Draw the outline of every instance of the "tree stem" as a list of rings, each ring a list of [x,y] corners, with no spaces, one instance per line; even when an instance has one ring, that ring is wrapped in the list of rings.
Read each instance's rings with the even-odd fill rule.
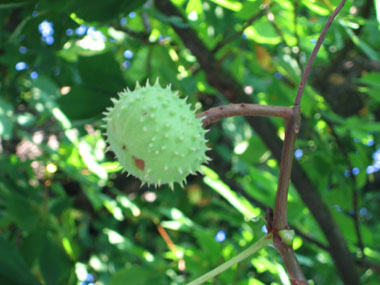
[[[306,280],[297,260],[295,253],[291,246],[288,245],[284,243],[284,242],[277,238],[274,239],[274,244],[277,250],[280,254],[282,258],[290,279],[292,285],[305,285],[309,284],[307,280]]]
[[[291,118],[286,121],[285,130],[285,137],[284,141],[280,168],[280,172],[278,185],[274,212],[273,223],[272,227],[277,231],[287,228],[287,204],[288,192],[292,168],[294,147],[300,125],[300,113],[299,106],[296,106],[292,109],[293,113]]]

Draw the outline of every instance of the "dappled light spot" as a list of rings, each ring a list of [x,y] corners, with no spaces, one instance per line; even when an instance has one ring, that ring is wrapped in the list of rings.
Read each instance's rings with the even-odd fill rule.
[[[75,29],[75,33],[76,35],[80,35],[80,36],[85,34],[87,30],[87,26],[83,25],[80,25],[79,27]]]
[[[226,232],[224,230],[220,230],[220,232],[219,230],[215,237],[215,240],[218,242],[223,242],[226,238]]]
[[[60,94],[62,95],[66,95],[70,92],[71,88],[70,86],[62,86],[60,90]]]
[[[54,38],[53,36],[54,32],[53,23],[46,20],[45,20],[40,23],[38,28],[40,33],[41,33],[41,40],[49,45],[53,44],[54,42]]]
[[[151,191],[148,191],[144,193],[143,196],[144,200],[151,203],[155,201],[157,199],[157,195],[156,193]]]
[[[125,58],[130,59],[133,57],[133,52],[130,50],[125,50],[123,54]]]
[[[37,79],[38,77],[38,73],[34,71],[30,74],[31,79]]]
[[[251,95],[253,93],[254,89],[254,87],[252,86],[246,86],[244,87],[244,91],[247,95]]]
[[[300,149],[296,149],[298,150],[295,150],[294,154],[296,159],[299,160],[301,157],[302,159],[303,153],[304,152]]]
[[[25,62],[18,62],[15,67],[16,70],[19,71],[26,69],[28,66]]]
[[[125,69],[129,68],[131,64],[130,61],[126,60],[124,62],[123,60],[122,67]]]
[[[27,48],[25,46],[21,46],[19,49],[19,51],[21,54],[25,54],[27,52]]]

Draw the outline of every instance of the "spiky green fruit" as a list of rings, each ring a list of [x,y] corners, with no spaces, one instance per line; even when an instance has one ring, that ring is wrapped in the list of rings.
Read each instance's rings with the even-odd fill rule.
[[[137,84],[134,91],[125,90],[119,94],[119,100],[113,99],[114,107],[109,109],[105,114],[106,128],[106,134],[108,138],[109,148],[115,153],[118,160],[126,171],[140,179],[144,183],[156,185],[167,184],[172,188],[175,182],[182,184],[188,175],[200,170],[201,164],[209,160],[205,153],[207,149],[205,135],[205,131],[202,127],[201,119],[195,117],[195,111],[191,109],[189,105],[168,87],[164,89],[159,85],[158,81],[151,87],[147,81],[147,87],[141,87]]]

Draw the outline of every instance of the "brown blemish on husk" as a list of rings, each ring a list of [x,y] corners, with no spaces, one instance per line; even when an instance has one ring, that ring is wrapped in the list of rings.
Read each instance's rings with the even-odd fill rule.
[[[136,166],[141,170],[144,171],[145,167],[145,161],[141,159],[137,158],[136,157],[132,155],[132,157]]]

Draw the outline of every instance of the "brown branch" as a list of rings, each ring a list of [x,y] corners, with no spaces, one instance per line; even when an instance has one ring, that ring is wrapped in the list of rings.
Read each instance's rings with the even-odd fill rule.
[[[282,257],[290,279],[293,284],[308,284],[299,265],[292,247],[283,242],[278,234],[279,230],[288,228],[287,221],[287,199],[293,159],[294,146],[299,129],[300,116],[299,111],[299,106],[292,109],[286,107],[274,106],[266,106],[254,104],[231,104],[229,105],[212,108],[205,112],[198,114],[197,117],[203,118],[203,127],[223,118],[234,116],[272,116],[285,118],[286,126],[285,138],[281,163],[279,180],[273,222],[269,227],[274,235],[274,245]]]
[[[305,85],[309,74],[313,63],[318,52],[323,42],[328,29],[331,25],[334,19],[338,13],[339,13],[346,1],[347,0],[342,0],[329,18],[322,31],[319,37],[310,57],[307,63],[303,74],[302,75],[295,102],[295,106],[299,105],[301,100]]]
[[[202,118],[203,128],[221,119],[233,116],[261,116],[280,117],[287,120],[292,116],[292,109],[287,107],[279,106],[274,106],[254,104],[230,104],[228,105],[211,108],[204,112],[197,114],[197,118]]]
[[[349,285],[351,284],[355,285],[360,283],[353,258],[348,250],[346,242],[338,226],[336,225],[329,209],[321,198],[316,188],[311,182],[298,162],[293,162],[292,180],[300,196],[318,223],[325,235],[330,245],[332,258],[333,258],[344,283]],[[179,27],[172,24],[174,30],[181,39],[186,47],[190,50],[197,59],[202,69],[205,73],[208,83],[215,88],[229,100],[233,103],[252,102],[252,97],[245,94],[241,85],[235,80],[231,74],[222,67],[217,68],[217,64],[213,54],[204,44],[199,38],[196,33],[190,26],[186,27]],[[266,118],[260,117],[247,117],[246,120],[260,137],[277,160],[281,161],[281,150],[282,142],[277,135],[277,129],[271,121]],[[167,0],[155,0],[156,7],[167,16],[176,16],[180,18],[186,23],[186,20],[171,2]]]
[[[243,196],[248,201],[265,212],[268,212],[268,207],[267,205],[256,199],[250,195],[243,189],[241,185],[237,183],[234,179],[225,175],[223,170],[218,170],[217,173],[220,178],[236,192]],[[298,229],[296,225],[289,224],[290,228],[294,230],[297,236],[301,237],[304,240],[312,244],[325,251],[330,253],[333,249]],[[366,259],[356,258],[355,254],[351,254],[357,264],[365,268],[370,268],[376,271],[376,272],[380,272],[380,264],[370,261]]]
[[[293,249],[292,248],[292,247],[286,244],[279,239],[275,238],[274,240],[274,244],[276,248],[280,254],[284,262],[284,264],[287,270],[292,285],[305,285],[309,284],[305,277],[304,276],[301,270]]]
[[[282,153],[280,168],[280,172],[276,197],[275,207],[273,217],[272,229],[274,237],[274,245],[280,254],[289,275],[289,278],[292,284],[308,284],[308,283],[300,267],[292,247],[282,241],[280,236],[278,234],[279,230],[288,229],[287,216],[288,192],[290,181],[294,154],[294,148],[297,136],[299,132],[300,120],[300,113],[299,106],[295,106],[293,109],[292,115],[290,119],[286,121],[285,130],[285,136]]]
[[[281,162],[279,179],[275,205],[273,222],[274,242],[275,246],[281,255],[288,272],[292,284],[308,284],[301,270],[292,248],[277,238],[276,232],[288,228],[287,219],[287,214],[288,192],[292,168],[294,147],[299,130],[301,117],[299,107],[304,87],[313,62],[320,47],[324,39],[326,33],[333,20],[344,4],[346,0],[343,0],[338,6],[324,27],[306,66],[305,70],[303,74],[293,110],[293,114],[292,119],[286,122],[285,140],[284,141]],[[281,31],[271,19],[270,14],[268,14],[268,19],[273,23],[276,30],[281,36]]]
[[[273,226],[276,231],[281,230],[287,228],[287,210],[288,192],[292,168],[294,154],[294,147],[297,136],[299,131],[300,121],[300,115],[299,106],[295,106],[293,109],[293,113],[290,120],[286,122],[285,131],[285,138],[283,146],[278,186],[276,195],[276,199],[274,213]]]
[[[212,108],[205,112],[197,115],[203,119],[203,125],[205,126],[220,119],[232,116],[240,115],[251,116],[275,116],[285,118],[286,126],[285,138],[281,163],[279,180],[274,214],[273,223],[269,222],[268,227],[274,235],[274,244],[282,258],[292,284],[308,284],[299,265],[292,247],[282,241],[278,233],[280,230],[288,228],[287,221],[287,199],[293,159],[294,146],[299,129],[300,115],[298,106],[292,109],[286,107],[272,106],[265,106],[254,104],[231,104],[229,105]]]

